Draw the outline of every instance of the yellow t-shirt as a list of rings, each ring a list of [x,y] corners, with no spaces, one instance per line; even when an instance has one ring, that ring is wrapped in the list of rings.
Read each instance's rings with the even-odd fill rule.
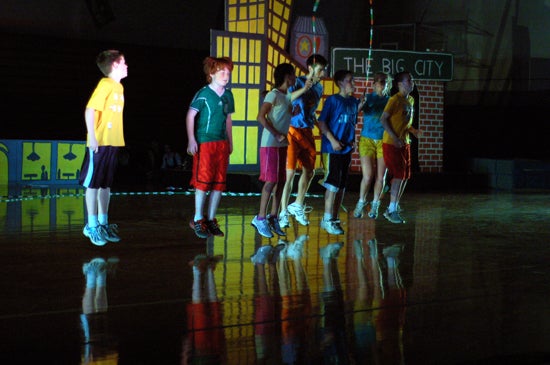
[[[406,143],[410,143],[410,136],[408,129],[412,126],[414,111],[414,98],[408,94],[407,98],[400,93],[395,93],[389,100],[384,109],[389,115],[389,123],[398,137]],[[385,130],[383,136],[383,143],[393,144],[393,140]]]
[[[85,108],[92,108],[95,110],[94,117],[94,129],[99,146],[125,146],[123,127],[124,89],[122,84],[108,77],[105,77],[100,80],[88,102]]]

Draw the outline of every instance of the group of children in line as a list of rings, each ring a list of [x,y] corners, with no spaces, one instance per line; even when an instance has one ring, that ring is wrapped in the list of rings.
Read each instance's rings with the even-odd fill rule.
[[[412,127],[414,100],[410,94],[415,86],[410,73],[405,71],[396,75],[397,94],[390,98],[391,77],[381,72],[374,74],[373,91],[359,100],[353,96],[355,91],[353,73],[348,70],[339,70],[332,76],[339,92],[327,97],[318,119],[316,113],[323,91],[320,79],[325,76],[327,61],[322,55],[311,55],[307,61],[308,75],[296,78],[295,71],[291,64],[284,63],[276,67],[274,74],[275,88],[266,95],[257,119],[263,127],[263,131],[260,149],[260,180],[264,182],[259,211],[251,223],[261,235],[268,238],[287,235],[283,229],[289,226],[289,215],[293,216],[301,225],[309,225],[306,213],[310,209],[304,205],[305,195],[313,178],[316,153],[312,130],[316,124],[322,134],[321,147],[324,176],[320,182],[325,188],[324,213],[320,225],[328,234],[339,235],[344,233],[338,214],[344,198],[352,153],[356,146],[355,132],[358,115],[362,110],[364,118],[359,144],[362,173],[359,199],[354,210],[354,217],[361,218],[368,203],[366,197],[374,181],[373,198],[368,216],[373,219],[377,219],[387,171],[391,174],[390,203],[383,216],[393,223],[406,223],[400,214],[399,202],[411,173],[410,133],[419,136],[421,132]],[[298,163],[302,166],[295,202],[287,206]],[[266,211],[271,200],[271,209],[269,215]]]
[[[409,72],[401,72],[394,76],[399,92],[389,97],[390,77],[383,73],[375,73],[373,83],[374,91],[360,99],[353,96],[355,91],[353,73],[347,69],[334,72],[333,79],[338,88],[338,93],[327,97],[318,119],[316,112],[324,91],[320,80],[326,75],[327,60],[321,55],[315,54],[307,58],[308,75],[296,77],[295,67],[288,63],[279,64],[274,71],[274,88],[267,93],[260,108],[257,119],[263,128],[260,147],[260,179],[263,183],[259,210],[251,222],[260,235],[270,238],[276,234],[283,237],[291,215],[302,225],[309,225],[307,214],[311,209],[304,201],[315,172],[316,149],[313,128],[317,125],[322,135],[321,148],[324,176],[320,182],[326,189],[321,227],[333,235],[344,234],[338,215],[345,193],[352,152],[356,147],[355,132],[358,115],[362,110],[364,118],[359,144],[362,173],[359,199],[353,214],[357,218],[362,217],[368,204],[366,197],[374,180],[374,193],[368,217],[377,218],[387,170],[392,179],[390,204],[384,215],[391,223],[406,223],[400,215],[399,202],[411,173],[410,133],[418,137],[421,132],[412,128],[414,100],[410,94],[415,85]],[[233,146],[231,114],[236,110],[232,91],[227,87],[233,68],[233,61],[227,57],[208,57],[202,62],[207,84],[196,93],[187,112],[186,123],[188,138],[187,153],[194,158],[190,185],[195,188],[195,213],[189,224],[198,237],[224,236],[215,217],[222,194],[226,187],[226,175]],[[123,53],[115,50],[106,50],[98,56],[96,62],[105,77],[101,79],[86,107],[85,118],[88,136],[88,151],[84,159],[80,182],[86,189],[86,201],[88,220],[83,232],[94,244],[99,246],[120,240],[117,226],[108,222],[110,191],[115,171],[117,150],[124,145],[122,118],[124,99],[121,79],[127,76],[127,67]],[[301,168],[295,201],[288,205],[297,168]]]

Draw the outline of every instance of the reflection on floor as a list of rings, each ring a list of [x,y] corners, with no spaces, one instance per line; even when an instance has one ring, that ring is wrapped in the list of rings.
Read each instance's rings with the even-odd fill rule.
[[[292,220],[286,236],[267,239],[258,235],[250,224],[260,201],[254,194],[228,194],[222,198],[218,220],[225,236],[199,240],[186,224],[193,211],[193,192],[117,193],[112,196],[111,221],[118,224],[123,241],[96,248],[81,234],[85,218],[83,191],[75,187],[52,191],[32,190],[0,200],[0,226],[2,282],[0,363],[5,364],[81,364],[95,363],[146,364],[320,364],[541,364],[550,363],[550,232],[548,225],[550,198],[547,194],[476,193],[410,193],[404,197],[402,209],[407,224],[392,224],[385,219],[353,218],[352,211],[358,195],[349,192],[340,216],[346,234],[334,236],[319,228],[323,204],[322,195],[311,195],[306,202],[313,207],[307,228]]]

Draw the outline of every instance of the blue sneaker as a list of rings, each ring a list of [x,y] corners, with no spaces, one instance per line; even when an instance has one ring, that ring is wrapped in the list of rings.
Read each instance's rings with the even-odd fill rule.
[[[280,225],[278,217],[269,215],[268,214],[267,219],[268,221],[271,229],[274,233],[280,236],[286,236],[286,232],[281,229],[281,225]]]
[[[118,236],[118,226],[115,224],[108,224],[104,225],[99,225],[101,232],[101,233],[104,239],[110,242],[118,242],[122,239]]]
[[[270,245],[267,245],[259,247],[255,254],[251,257],[251,262],[255,264],[265,264],[268,260],[270,256],[273,251],[273,247]]]
[[[263,236],[268,238],[272,238],[273,237],[273,233],[271,231],[268,220],[266,219],[260,220],[259,221],[258,216],[255,216],[252,221],[251,224],[254,228],[255,227],[259,234]]]
[[[386,212],[383,214],[386,219],[392,223],[397,224],[403,224],[407,222],[400,216],[398,209],[392,212],[389,212],[387,209]]]
[[[102,230],[100,226],[96,227],[90,227],[86,225],[83,230],[83,234],[90,239],[90,240],[94,245],[98,246],[102,246],[106,244],[107,240],[103,237],[102,232]]]

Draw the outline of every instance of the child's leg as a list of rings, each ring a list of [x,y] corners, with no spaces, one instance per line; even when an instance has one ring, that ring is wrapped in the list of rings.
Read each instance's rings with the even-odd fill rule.
[[[335,193],[335,196],[332,208],[332,213],[333,219],[338,219],[339,214],[339,210],[342,205],[345,191],[345,189],[340,189],[339,191]]]
[[[330,219],[334,218],[333,215],[336,193],[337,192],[333,192],[326,188],[325,197],[324,214],[324,218],[328,218]]]
[[[208,214],[208,220],[212,221],[216,216],[216,214],[221,198],[222,192],[218,190],[212,190],[210,193],[209,199]]]
[[[194,222],[199,221],[204,218],[203,213],[205,203],[206,199],[206,192],[202,190],[196,189],[195,190],[195,211]]]
[[[88,225],[91,227],[98,227],[98,189],[87,188],[85,194],[86,205],[88,218]]]
[[[265,218],[267,213],[267,207],[273,190],[277,183],[266,181],[262,189],[261,199],[260,203],[260,207],[258,216],[261,218]]]
[[[98,208],[98,214],[107,216],[108,214],[109,205],[110,201],[110,195],[111,189],[109,188],[100,188],[98,191],[98,199],[99,203]]]
[[[273,192],[272,191],[273,196],[271,208],[271,216],[276,217],[278,216],[279,208],[280,208],[283,191],[282,185],[281,187],[279,183],[278,183],[274,185]]]

